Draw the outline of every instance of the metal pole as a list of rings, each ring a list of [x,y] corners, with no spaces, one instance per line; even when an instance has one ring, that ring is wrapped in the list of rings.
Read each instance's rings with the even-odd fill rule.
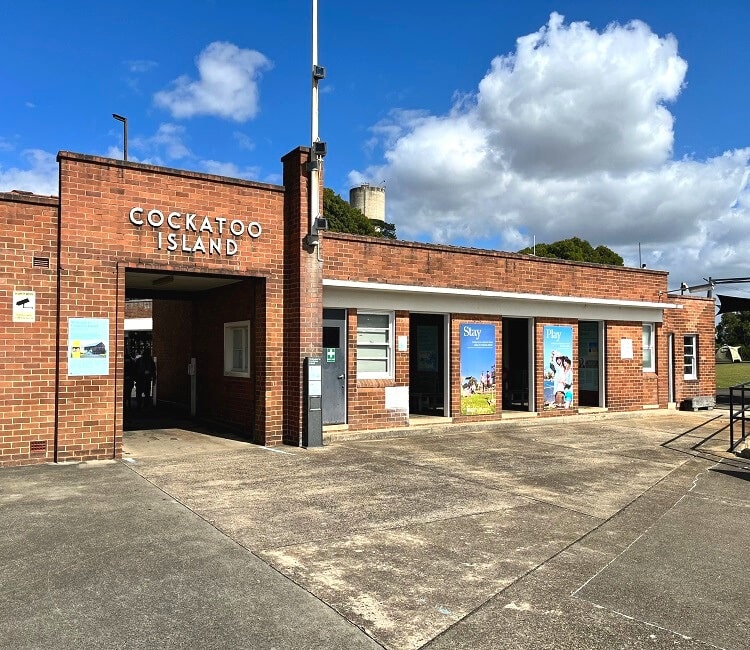
[[[313,233],[315,230],[314,226],[319,210],[319,173],[318,166],[320,162],[313,152],[314,143],[319,140],[318,123],[318,80],[315,74],[312,75],[311,120],[311,154],[313,163],[310,178],[310,202],[309,225],[308,232]],[[317,0],[312,0],[312,71],[318,65],[317,28]]]
[[[734,385],[730,389],[729,397],[730,419],[730,444],[729,451],[732,451],[734,447],[734,425],[735,421],[734,400]]]
[[[123,157],[124,161],[128,161],[128,122],[127,118],[117,114],[112,113],[112,117],[115,119],[123,123]]]
[[[741,397],[742,419],[742,440],[745,440],[746,436],[746,407],[747,409],[745,398],[746,398],[745,391],[745,385],[743,382],[741,389]]]

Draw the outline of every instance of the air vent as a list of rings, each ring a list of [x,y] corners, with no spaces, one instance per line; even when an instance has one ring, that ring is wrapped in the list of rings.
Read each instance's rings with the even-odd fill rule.
[[[30,454],[46,454],[47,448],[47,441],[43,440],[30,441]]]
[[[44,268],[50,268],[50,262],[49,258],[39,257],[33,257],[33,267]]]

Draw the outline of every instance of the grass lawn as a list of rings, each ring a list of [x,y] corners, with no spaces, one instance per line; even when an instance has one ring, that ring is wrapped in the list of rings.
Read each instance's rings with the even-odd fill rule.
[[[750,381],[750,362],[744,362],[740,363],[716,363],[716,388],[729,388],[730,386]]]
[[[461,415],[495,414],[495,398],[494,392],[478,393],[471,395],[461,395]]]

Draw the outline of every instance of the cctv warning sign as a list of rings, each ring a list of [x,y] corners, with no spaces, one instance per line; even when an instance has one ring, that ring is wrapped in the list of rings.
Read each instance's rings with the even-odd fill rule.
[[[35,292],[31,291],[13,291],[13,322],[35,322]]]

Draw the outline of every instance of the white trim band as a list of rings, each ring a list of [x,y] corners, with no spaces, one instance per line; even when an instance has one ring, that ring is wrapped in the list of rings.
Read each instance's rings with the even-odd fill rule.
[[[420,286],[323,279],[323,297],[324,307],[361,308],[486,314],[527,317],[539,316],[546,317],[575,318],[590,320],[622,320],[662,322],[664,309],[682,308],[674,303],[547,295],[440,287]]]

